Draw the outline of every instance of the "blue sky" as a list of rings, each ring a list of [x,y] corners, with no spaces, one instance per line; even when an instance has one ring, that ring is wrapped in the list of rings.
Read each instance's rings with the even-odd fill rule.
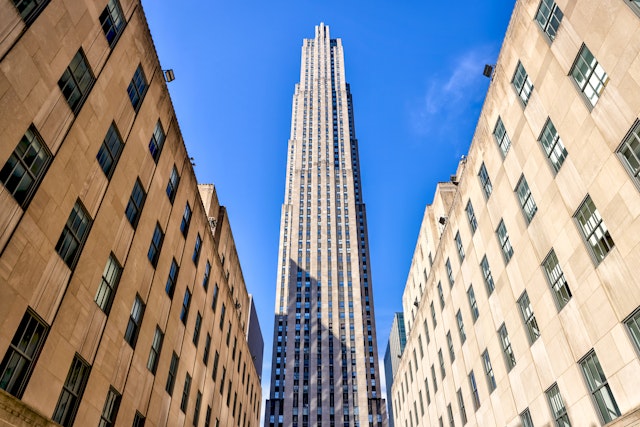
[[[215,183],[221,203],[227,207],[247,287],[255,296],[265,343],[265,361],[263,384],[267,384],[270,364],[277,265],[280,209],[284,198],[287,141],[290,134],[291,102],[295,83],[299,81],[302,38],[313,38],[314,26],[322,22],[329,25],[332,38],[342,38],[345,51],[346,79],[353,93],[356,134],[359,142],[363,195],[367,208],[372,277],[380,357],[383,357],[394,312],[401,310],[401,299],[424,209],[432,199],[437,181],[445,181],[454,173],[460,156],[467,152],[489,82],[481,73],[485,64],[495,64],[515,0],[487,0],[457,4],[430,0],[315,1],[289,0],[227,2],[211,1],[180,3],[163,0],[142,0],[162,67],[175,69],[176,80],[168,85],[187,149],[195,159],[198,182]]]

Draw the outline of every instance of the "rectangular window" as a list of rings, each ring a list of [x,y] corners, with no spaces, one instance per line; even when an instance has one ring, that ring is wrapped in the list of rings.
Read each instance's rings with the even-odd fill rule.
[[[466,340],[466,335],[464,327],[463,319],[460,310],[458,310],[456,314],[456,319],[459,331],[461,342],[463,345]]]
[[[466,424],[468,420],[467,419],[466,410],[465,408],[463,396],[460,387],[457,391],[457,397],[459,406],[460,414],[462,425]]]
[[[441,374],[443,381],[446,376],[445,364],[443,356],[442,351],[440,348],[438,351],[438,357],[441,370]]]
[[[186,413],[189,395],[190,391],[191,379],[190,374],[186,373],[185,379],[182,396],[180,407],[180,408],[183,413]]]
[[[640,186],[640,121],[637,120],[616,151],[619,158],[637,186]]]
[[[581,367],[590,392],[595,403],[602,420],[607,424],[617,418],[621,415],[615,399],[595,353],[592,349],[580,362]]]
[[[221,331],[223,329],[225,314],[226,310],[226,306],[224,303],[222,304],[221,315],[219,325]]]
[[[534,427],[534,426],[530,413],[529,409],[527,408],[520,414],[521,424],[522,422],[522,427]]]
[[[447,277],[449,282],[450,288],[452,288],[454,283],[454,279],[452,270],[451,263],[449,258],[446,259],[445,265],[447,273]]]
[[[469,379],[470,387],[474,405],[474,408],[477,412],[477,410],[480,406],[480,402],[478,390],[476,381],[475,376],[473,370],[469,373]]]
[[[99,427],[109,427],[114,426],[120,404],[121,396],[113,387],[110,387],[105,402],[99,423]]]
[[[140,412],[136,411],[133,422],[132,427],[143,427],[145,426],[146,418]]]
[[[27,26],[31,25],[42,11],[46,7],[50,0],[13,0],[13,3],[21,17]]]
[[[481,261],[481,268],[483,272],[483,276],[487,291],[488,295],[491,295],[494,289],[495,289],[495,285],[493,280],[492,275],[488,261],[485,255]]]
[[[112,123],[108,130],[106,135],[96,157],[98,162],[108,179],[111,177],[118,161],[124,145],[116,127],[115,123]]]
[[[15,333],[0,365],[0,388],[14,396],[21,399],[46,338],[50,327],[41,319],[31,309],[27,309]]]
[[[438,390],[437,381],[435,369],[433,363],[431,366],[432,379],[434,388],[434,393],[437,393]]]
[[[211,338],[211,334],[207,333],[203,355],[203,361],[205,366],[209,365],[208,364],[208,358],[210,350]]]
[[[104,312],[108,315],[121,277],[122,268],[112,252],[108,259],[104,270],[101,279],[95,298],[95,302],[101,309]]]
[[[193,262],[197,265],[199,258],[201,250],[202,240],[200,235],[198,232],[196,239],[194,247],[194,251],[192,257]]]
[[[141,64],[137,68],[128,87],[127,91],[132,105],[134,109],[134,111],[138,111],[141,105],[145,95],[148,88],[148,84],[143,70]]]
[[[202,317],[199,311],[197,313],[194,329],[194,332],[192,340],[197,349],[199,339],[199,335],[201,327],[202,319]]]
[[[178,367],[179,362],[179,358],[175,352],[173,352],[168,373],[167,379],[165,387],[166,392],[171,396],[174,388]]]
[[[57,83],[75,116],[78,113],[87,97],[95,81],[95,77],[93,75],[87,60],[81,48],[73,58],[61,77]]]
[[[587,47],[583,44],[573,65],[570,73],[579,88],[592,107],[596,104],[604,89],[609,79],[607,74]]]
[[[500,117],[498,117],[493,133],[495,139],[500,149],[504,158],[506,156],[511,146],[511,142],[503,123]]]
[[[90,228],[92,224],[92,220],[79,199],[77,200],[69,216],[65,226],[56,245],[56,251],[64,261],[70,269],[74,269],[88,235]]]
[[[508,263],[513,255],[513,249],[510,243],[509,236],[505,225],[502,218],[496,231],[496,232],[502,251],[505,261],[505,263]]]
[[[122,32],[124,28],[125,22],[121,8],[117,0],[109,0],[107,5],[99,17],[100,24],[110,47],[114,46],[119,36]]]
[[[575,213],[574,217],[583,236],[589,250],[594,260],[597,264],[605,258],[608,253],[614,246],[613,240],[598,210],[595,206],[590,196],[588,194],[584,201]]]
[[[563,14],[557,5],[554,0],[542,0],[538,9],[535,19],[538,23],[544,33],[546,34],[550,41],[554,40],[563,17]]]
[[[216,282],[213,291],[212,304],[211,306],[213,311],[215,312],[217,306],[217,302],[219,293],[219,286]]]
[[[551,120],[547,119],[545,125],[539,138],[539,140],[551,165],[556,173],[559,171],[568,154],[566,149],[559,135],[557,130]]]
[[[125,215],[135,230],[137,226],[146,197],[146,194],[141,183],[139,179],[136,179],[130,198],[125,211]]]
[[[134,350],[137,340],[144,313],[145,306],[139,295],[136,295],[124,337]]]
[[[181,222],[180,229],[182,234],[186,239],[192,215],[191,207],[187,201],[185,208]]]
[[[202,394],[198,389],[197,393],[194,411],[193,420],[193,426],[197,426],[198,424],[199,415],[201,404],[202,398]]]
[[[489,198],[492,192],[492,184],[490,179],[486,168],[484,163],[482,163],[478,174],[484,194],[485,194],[486,198]]]
[[[444,299],[443,291],[442,287],[441,282],[438,282],[437,288],[441,309],[444,309],[445,302]]]
[[[547,397],[551,410],[554,419],[557,427],[570,427],[571,425],[566,409],[565,405],[562,398],[558,387],[555,382],[546,392]]]
[[[216,349],[213,361],[212,372],[212,379],[215,383],[216,380],[218,368],[219,360],[219,353]]]
[[[172,300],[174,293],[175,289],[179,272],[179,267],[175,258],[173,258],[165,288],[165,291]]]
[[[189,289],[186,289],[184,295],[182,307],[180,315],[180,319],[185,326],[187,321],[190,304],[191,297],[191,293]]]
[[[563,273],[554,250],[552,248],[550,252],[546,257],[542,264],[544,270],[548,281],[551,286],[556,303],[559,309],[562,309],[568,302],[571,298],[572,294]]]
[[[471,201],[469,200],[467,204],[465,209],[471,229],[473,234],[476,230],[478,226],[473,207]]]
[[[429,344],[430,340],[430,336],[428,328],[427,320],[425,319],[423,323],[423,327],[425,332],[425,335],[427,340],[427,344]]]
[[[533,90],[533,84],[522,64],[519,60],[512,80],[512,84],[517,94],[522,102],[524,106],[526,106]]]
[[[0,180],[8,191],[20,205],[25,210],[44,176],[53,156],[33,125],[31,125],[21,139],[3,167],[0,171]]]
[[[451,333],[452,332],[448,331],[446,336],[447,340],[448,348],[449,350],[451,363],[453,363],[455,359],[455,355],[453,343]]]
[[[540,334],[539,328],[527,293],[525,290],[518,300],[518,303],[524,324],[526,329],[530,344],[536,341]]]
[[[487,380],[489,391],[492,392],[496,387],[496,382],[493,371],[489,355],[486,348],[482,355],[483,363],[484,368]]]
[[[640,308],[638,308],[624,321],[627,327],[633,342],[635,345],[637,350],[640,352]]]
[[[157,325],[156,328],[149,355],[147,365],[148,370],[155,375],[162,347],[164,334]]]
[[[148,252],[148,258],[154,268],[157,266],[159,255],[161,250],[164,237],[164,234],[159,224],[157,222],[154,232],[150,245]]]
[[[474,291],[472,286],[470,285],[469,289],[467,291],[468,298],[470,306],[470,310],[472,315],[473,322],[475,323],[479,316],[479,312],[477,304],[477,302]]]
[[[464,260],[465,256],[464,248],[462,243],[461,238],[459,231],[457,231],[455,237],[456,246],[457,250],[460,260],[461,264],[463,260]]]
[[[180,180],[180,177],[176,168],[174,164],[166,189],[166,193],[172,205],[175,198]]]
[[[205,267],[205,271],[204,273],[202,285],[205,291],[209,290],[208,289],[208,286],[210,274],[211,266],[209,261],[207,260]]]
[[[159,119],[155,128],[149,143],[149,150],[156,164],[158,162],[163,146],[165,139],[165,134],[162,125]]]
[[[509,371],[515,366],[516,362],[515,356],[511,345],[507,329],[505,324],[503,323],[500,327],[498,331],[505,359],[505,362],[507,366],[507,371]]]
[[[51,419],[65,427],[71,427],[74,423],[76,413],[82,397],[91,368],[89,364],[82,359],[77,353],[73,360],[64,384],[57,404]]]
[[[529,224],[537,211],[537,206],[533,198],[529,187],[525,177],[521,175],[520,179],[515,189],[521,208],[527,222]]]

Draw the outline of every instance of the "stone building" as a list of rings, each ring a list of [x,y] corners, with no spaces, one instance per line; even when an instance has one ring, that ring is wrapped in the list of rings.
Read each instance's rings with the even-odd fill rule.
[[[387,345],[385,352],[384,359],[385,381],[386,389],[390,391],[392,386],[394,377],[398,369],[401,357],[406,344],[406,333],[405,329],[404,316],[403,312],[398,312],[394,314]],[[387,399],[387,412],[389,420],[389,427],[394,427],[393,412],[393,408],[391,400]]]
[[[640,26],[639,1],[621,0],[518,0],[497,62],[491,74],[492,79],[470,148],[449,182],[439,184],[432,204],[426,208],[403,298],[408,341],[390,394],[397,426],[456,425],[558,426],[624,425],[640,422],[640,277],[636,274],[640,259]]]
[[[244,282],[228,218],[212,185],[198,186],[182,137],[141,5],[138,0],[65,1],[61,0],[0,0],[0,234],[0,425],[136,425],[258,426],[262,393],[256,367],[247,340],[251,301]]]

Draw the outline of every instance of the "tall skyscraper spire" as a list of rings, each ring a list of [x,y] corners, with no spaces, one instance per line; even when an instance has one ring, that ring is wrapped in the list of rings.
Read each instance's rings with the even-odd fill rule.
[[[315,27],[315,38],[303,41],[300,82],[296,86],[293,98],[291,134],[287,150],[287,177],[281,217],[270,394],[266,407],[265,427],[338,426],[386,426],[385,406],[381,394],[365,208],[363,201],[351,93],[345,78],[342,40],[330,38],[329,27],[322,23]]]

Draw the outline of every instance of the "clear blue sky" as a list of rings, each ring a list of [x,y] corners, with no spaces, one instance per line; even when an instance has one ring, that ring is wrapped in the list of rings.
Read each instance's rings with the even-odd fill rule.
[[[402,310],[401,299],[424,209],[432,200],[437,181],[445,181],[454,173],[460,156],[467,152],[489,82],[482,74],[484,64],[495,64],[515,0],[490,0],[456,3],[431,0],[313,1],[304,0],[175,2],[164,0],[142,0],[163,69],[173,68],[177,79],[168,85],[188,152],[195,159],[198,182],[215,183],[221,203],[227,207],[248,291],[255,296],[265,343],[265,366],[262,383],[268,385],[275,299],[280,211],[284,198],[287,141],[290,135],[291,103],[295,83],[299,81],[302,38],[313,38],[314,26],[322,22],[329,25],[332,38],[342,38],[345,52],[346,76],[353,94],[356,134],[359,142],[363,197],[367,207],[372,276],[379,351],[383,358],[394,311]]]

